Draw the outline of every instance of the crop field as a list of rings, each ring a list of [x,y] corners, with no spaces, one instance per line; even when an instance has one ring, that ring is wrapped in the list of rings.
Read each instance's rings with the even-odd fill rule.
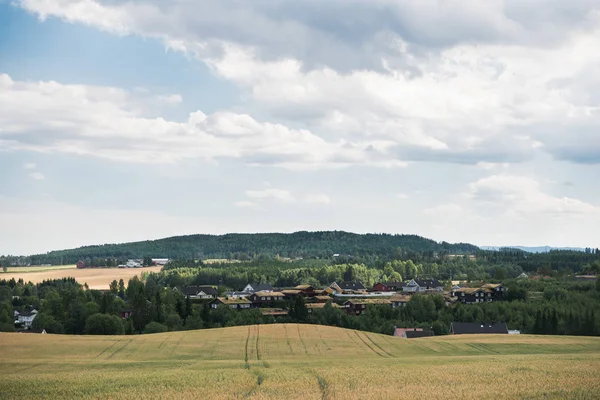
[[[492,399],[518,398],[533,399],[600,398],[600,338],[515,335],[450,336],[407,340],[378,334],[314,325],[278,324],[132,336],[74,336],[7,333],[0,334],[0,397],[8,399],[35,398],[63,398],[258,399],[410,399],[455,398]]]
[[[18,279],[21,278],[25,281],[30,281],[34,283],[38,283],[50,279],[58,279],[66,277],[73,277],[81,284],[87,283],[91,289],[108,289],[111,281],[122,279],[126,282],[135,275],[139,275],[143,272],[157,272],[161,270],[161,266],[138,268],[90,268],[78,269],[74,266],[24,267],[11,267],[7,273],[0,272],[0,279],[4,279],[8,280],[12,278]]]

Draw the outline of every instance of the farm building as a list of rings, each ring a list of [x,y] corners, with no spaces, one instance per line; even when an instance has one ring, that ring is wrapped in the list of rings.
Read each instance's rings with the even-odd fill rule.
[[[458,334],[508,334],[508,329],[506,323],[474,323],[452,322],[451,327],[451,334],[457,335]]]

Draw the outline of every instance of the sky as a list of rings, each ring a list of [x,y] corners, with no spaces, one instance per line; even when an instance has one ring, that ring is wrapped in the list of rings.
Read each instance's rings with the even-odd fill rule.
[[[600,3],[596,0],[252,0],[0,0],[0,254],[28,254],[92,244],[127,242],[194,233],[263,232],[334,230],[417,234],[440,241],[491,245],[600,247]]]

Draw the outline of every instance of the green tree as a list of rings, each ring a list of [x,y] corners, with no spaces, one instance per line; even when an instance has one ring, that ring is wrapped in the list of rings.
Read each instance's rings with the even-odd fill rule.
[[[118,293],[118,282],[115,280],[114,280],[110,283],[109,288],[109,290],[112,295],[117,295]]]
[[[43,312],[38,314],[32,323],[32,329],[39,330],[44,330],[48,333],[60,334],[64,333],[64,326],[51,315]]]
[[[118,296],[122,299],[124,300],[125,298],[125,287],[124,280],[122,279],[120,279],[118,285]]]
[[[165,321],[165,325],[167,326],[169,331],[174,331],[181,330],[182,326],[182,320],[180,316],[176,313],[172,313],[167,316],[167,317]]]
[[[149,322],[145,327],[143,331],[144,334],[160,333],[167,332],[169,328],[165,325],[157,322]]]
[[[85,334],[96,335],[119,335],[123,334],[123,325],[120,318],[116,316],[108,314],[97,313],[92,315],[87,318],[84,330]]]
[[[298,295],[290,308],[289,315],[294,321],[299,322],[306,322],[308,319],[309,313],[308,315],[308,310],[306,306],[305,301],[303,296]]]

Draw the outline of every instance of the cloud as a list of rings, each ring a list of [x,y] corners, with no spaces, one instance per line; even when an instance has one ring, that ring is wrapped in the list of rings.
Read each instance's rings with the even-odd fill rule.
[[[29,174],[30,178],[34,179],[35,180],[44,180],[45,178],[45,177],[42,173],[38,172],[33,172]]]
[[[259,201],[271,199],[286,202],[292,202],[296,200],[289,191],[285,190],[272,188],[267,189],[259,190],[246,190],[245,194],[248,198],[255,199]]]
[[[307,203],[314,204],[328,204],[332,201],[331,200],[329,196],[325,194],[309,194],[304,197],[304,201]]]
[[[551,1],[551,5],[536,0],[452,1],[333,0],[326,2],[241,2],[233,0],[188,2],[151,0],[131,2],[80,0],[19,0],[15,4],[43,19],[55,17],[71,23],[80,23],[119,35],[137,35],[157,39],[170,49],[190,54],[211,68],[215,73],[247,90],[248,106],[284,125],[301,128],[303,143],[290,145],[282,152],[233,150],[234,157],[247,157],[250,163],[306,168],[336,167],[360,164],[387,167],[406,166],[409,161],[474,164],[484,167],[529,161],[541,150],[560,160],[588,164],[600,164],[600,141],[596,138],[600,122],[600,76],[595,72],[600,59],[600,11],[595,0]],[[245,138],[262,125],[256,121],[244,121],[245,115],[228,115],[214,125],[223,136]],[[187,131],[169,121],[141,119],[133,110],[116,107],[125,117],[172,132]],[[324,138],[311,158],[309,138],[317,142]],[[158,160],[164,154],[156,150],[143,157]],[[124,101],[122,92],[115,91],[111,102]],[[77,144],[66,142],[61,147],[75,148]],[[132,150],[118,158],[128,158]]]
[[[476,202],[499,208],[504,214],[528,217],[534,214],[552,217],[570,216],[581,217],[595,215],[600,217],[600,207],[569,197],[557,197],[543,192],[538,181],[532,178],[524,176],[498,175],[493,175],[469,184],[468,197]]]
[[[234,203],[235,206],[241,208],[251,208],[256,206],[257,204],[253,202],[245,201],[239,201]]]
[[[240,159],[250,164],[279,166],[292,169],[303,169],[357,165],[376,165],[386,162],[391,163],[395,161],[392,155],[386,153],[385,147],[374,141],[353,142],[342,140],[328,141],[305,129],[292,129],[282,124],[257,121],[249,115],[223,111],[207,115],[199,111],[190,114],[187,121],[180,122],[144,116],[143,103],[135,94],[118,88],[78,85],[64,85],[57,82],[15,82],[7,74],[0,74],[0,138],[0,143],[5,150],[25,150],[52,153],[63,153],[92,156],[127,162],[173,162],[193,158],[207,161],[221,158]]]
[[[36,169],[36,163],[26,163],[24,166],[25,169],[31,170]]]
[[[396,197],[397,199],[406,200],[410,198],[410,196],[409,195],[404,193],[399,193],[401,194],[397,194]]]

